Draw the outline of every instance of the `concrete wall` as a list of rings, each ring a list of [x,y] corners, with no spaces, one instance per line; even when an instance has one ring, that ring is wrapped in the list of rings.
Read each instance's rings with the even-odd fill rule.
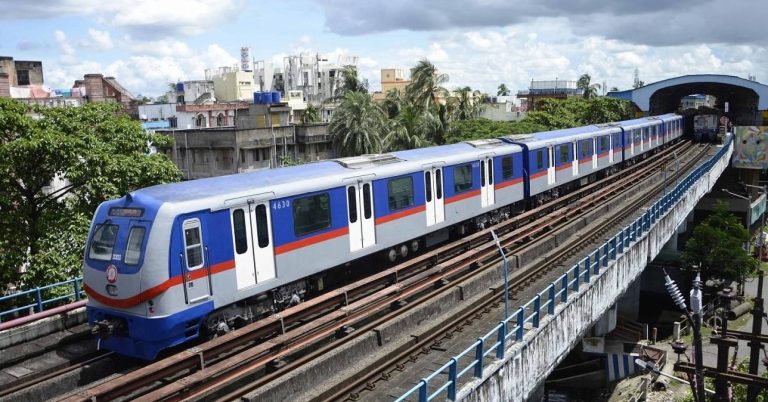
[[[671,210],[647,232],[597,276],[592,278],[588,286],[583,286],[578,294],[569,295],[569,301],[558,306],[554,316],[547,316],[541,323],[540,327],[529,331],[522,342],[515,343],[508,348],[504,358],[487,366],[481,378],[467,384],[458,393],[458,400],[483,402],[494,401],[519,401],[528,399],[586,332],[619,298],[640,275],[648,262],[655,257],[703,196],[712,189],[717,179],[727,165],[732,151],[732,147],[709,172],[696,182]]]

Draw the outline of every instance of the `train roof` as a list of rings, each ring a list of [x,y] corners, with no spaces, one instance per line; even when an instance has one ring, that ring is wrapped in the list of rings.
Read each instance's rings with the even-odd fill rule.
[[[137,196],[148,196],[164,202],[180,202],[204,198],[228,195],[255,190],[255,189],[291,183],[295,182],[298,177],[308,180],[343,174],[350,170],[333,161],[321,161],[303,165],[227,175],[153,186],[137,190],[132,195]]]

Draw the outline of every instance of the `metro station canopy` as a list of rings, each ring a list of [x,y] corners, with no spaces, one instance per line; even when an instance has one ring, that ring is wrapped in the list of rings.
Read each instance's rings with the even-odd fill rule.
[[[650,84],[636,89],[608,93],[608,96],[631,101],[642,111],[648,115],[657,115],[676,111],[683,96],[694,94],[705,94],[714,96],[716,100],[716,107],[724,111],[725,102],[729,102],[727,114],[736,125],[762,125],[762,117],[761,112],[768,110],[768,86],[763,84],[734,76],[709,74],[700,75],[688,75],[669,79]]]

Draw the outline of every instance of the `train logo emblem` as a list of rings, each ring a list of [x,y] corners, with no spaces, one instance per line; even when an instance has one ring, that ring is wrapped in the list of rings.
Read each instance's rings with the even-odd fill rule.
[[[108,282],[111,283],[115,283],[117,279],[118,275],[118,272],[116,266],[112,264],[111,264],[107,267],[106,272],[106,277]]]

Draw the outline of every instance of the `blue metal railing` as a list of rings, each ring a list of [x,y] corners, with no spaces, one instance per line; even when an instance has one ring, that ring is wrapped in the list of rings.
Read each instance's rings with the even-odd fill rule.
[[[514,341],[521,341],[524,336],[524,328],[527,322],[534,328],[539,328],[543,309],[547,315],[554,315],[556,305],[567,302],[569,293],[578,293],[581,283],[589,283],[592,277],[598,275],[601,269],[607,268],[610,260],[616,260],[631,243],[639,239],[660,218],[669,211],[693,184],[713,167],[730,148],[731,136],[716,155],[698,167],[677,185],[674,190],[665,194],[639,217],[584,258],[533,298],[483,336],[431,374],[421,379],[419,383],[399,397],[395,402],[402,402],[417,395],[419,402],[429,402],[447,391],[447,399],[452,401],[456,399],[458,380],[472,370],[474,378],[482,378],[485,357],[494,352],[497,359],[503,359],[506,347],[514,336]],[[440,383],[434,383],[441,374],[447,375],[447,380]],[[460,367],[459,362],[468,358],[472,360],[464,367]],[[431,394],[430,385],[435,389]]]
[[[57,283],[0,297],[0,306],[8,304],[14,307],[0,312],[0,322],[4,321],[4,317],[9,316],[12,318],[19,314],[25,315],[31,310],[37,313],[43,311],[52,304],[57,305],[64,304],[80,300],[86,297],[84,290],[82,288],[82,276]]]

